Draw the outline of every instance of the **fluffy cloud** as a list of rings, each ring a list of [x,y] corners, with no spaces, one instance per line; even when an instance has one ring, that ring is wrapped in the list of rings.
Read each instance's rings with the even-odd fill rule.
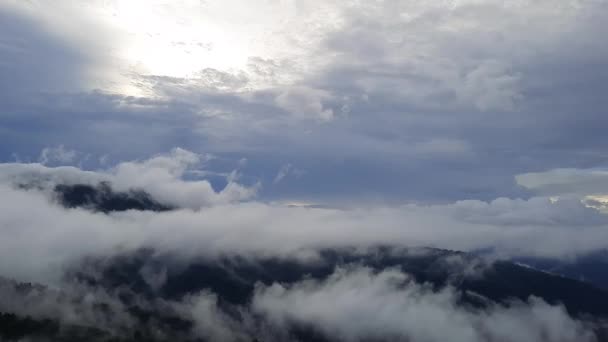
[[[83,184],[96,185],[100,182],[110,182],[114,188],[120,191],[125,191],[131,189],[140,189],[144,190],[161,202],[169,205],[193,209],[218,203],[229,203],[254,197],[259,184],[249,187],[243,186],[229,179],[227,184],[221,191],[216,192],[207,180],[184,180],[189,171],[205,162],[205,158],[210,158],[177,148],[168,154],[156,156],[147,160],[120,163],[110,169],[98,172],[84,171],[74,167],[65,167],[49,168],[39,164],[1,164],[0,179],[14,184],[35,185],[51,190],[56,184]],[[61,148],[57,150],[44,150],[43,155],[47,159],[52,158],[57,161],[64,161],[66,154],[71,158],[75,157],[75,152],[66,151]]]
[[[484,310],[466,309],[456,303],[458,296],[454,289],[448,288],[435,292],[429,287],[408,281],[407,275],[395,270],[387,270],[376,274],[365,268],[340,269],[325,281],[308,280],[286,287],[279,284],[258,288],[252,304],[254,310],[268,316],[270,321],[280,327],[294,322],[317,328],[328,336],[335,336],[345,341],[384,340],[408,340],[429,342],[450,340],[459,341],[595,341],[594,335],[579,322],[570,318],[563,307],[551,306],[539,299],[531,298],[528,303],[513,303],[508,307],[496,305]]]
[[[0,274],[24,279],[53,277],[60,269],[86,255],[105,255],[147,247],[185,257],[214,256],[223,254],[294,255],[308,255],[316,249],[350,246],[370,247],[379,244],[400,244],[408,246],[430,246],[461,250],[491,249],[510,256],[568,257],[606,248],[608,217],[576,199],[553,200],[541,197],[524,200],[500,198],[490,202],[470,200],[448,204],[356,207],[341,209],[321,206],[304,207],[267,203],[249,199],[255,190],[230,182],[223,191],[215,192],[206,180],[185,180],[181,178],[191,164],[200,161],[200,156],[184,150],[176,150],[168,155],[160,155],[145,161],[123,162],[105,172],[83,171],[73,167],[48,168],[37,164],[3,164],[0,168],[1,179],[0,196],[9,200],[0,207]],[[129,211],[107,215],[80,209],[65,209],[55,203],[49,190],[56,184],[96,184],[100,181],[108,181],[119,189],[139,188],[149,192],[153,199],[178,208],[168,212],[149,212]]]
[[[218,307],[218,298],[216,294],[206,291],[190,295],[178,303],[173,303],[173,307],[184,317],[190,319],[194,322],[193,335],[200,337],[204,337],[214,341],[244,341],[248,340],[247,329],[246,322],[240,322],[231,317]],[[246,319],[247,312],[245,311],[244,318]]]
[[[39,158],[39,162],[44,165],[50,163],[59,163],[64,165],[72,162],[76,157],[76,151],[67,149],[62,145],[60,145],[56,147],[47,147],[43,149],[41,153]]]
[[[255,337],[268,341],[296,340],[292,334],[294,327],[321,334],[331,340],[345,341],[388,340],[443,341],[448,338],[457,341],[545,341],[550,342],[595,341],[594,323],[570,317],[562,305],[550,305],[538,298],[530,297],[526,302],[513,300],[500,304],[494,303],[474,293],[466,293],[486,303],[483,307],[472,307],[461,302],[462,293],[451,287],[435,288],[430,284],[416,282],[408,275],[396,269],[373,270],[357,265],[349,265],[336,269],[326,277],[305,279],[287,285],[277,283],[256,285],[251,301],[237,306],[221,304],[218,295],[208,290],[188,294],[180,299],[169,300],[131,294],[131,308],[127,307],[117,294],[101,289],[67,282],[61,290],[25,285],[2,280],[0,284],[0,309],[40,319],[53,319],[65,324],[93,326],[116,337],[137,329],[148,329],[158,338],[173,333],[216,341],[248,341]],[[159,313],[174,321],[173,330],[157,320]],[[148,319],[138,318],[133,306],[152,314]],[[177,323],[179,319],[185,325],[181,329]]]
[[[0,209],[0,274],[18,279],[54,284],[72,296],[52,291],[11,294],[15,287],[9,282],[0,287],[0,309],[40,318],[51,317],[69,324],[91,324],[111,330],[128,329],[135,319],[114,295],[98,289],[65,284],[62,275],[64,270],[78,265],[85,257],[104,258],[145,248],[183,260],[224,256],[266,256],[299,259],[303,262],[315,261],[318,249],[354,246],[363,250],[381,244],[412,246],[426,245],[461,250],[490,249],[513,256],[531,255],[565,257],[606,248],[608,217],[572,197],[557,200],[543,197],[520,200],[501,198],[488,202],[469,200],[445,204],[336,208],[287,206],[256,201],[246,196],[226,196],[200,185],[205,180],[188,180],[187,171],[209,158],[184,150],[177,150],[145,160],[120,163],[104,171],[86,171],[73,167],[46,167],[39,164],[0,164],[0,198],[11,198]],[[179,301],[152,300],[140,302],[144,307],[171,313],[193,322],[193,335],[214,340],[244,341],[251,336],[261,336],[268,340],[288,338],[292,324],[304,326],[347,341],[374,339],[414,339],[432,342],[444,340],[447,336],[464,341],[502,341],[535,340],[558,341],[594,341],[588,326],[568,316],[562,307],[549,305],[533,297],[525,303],[494,304],[485,309],[471,309],[458,303],[458,292],[448,287],[437,291],[426,285],[413,283],[406,274],[391,269],[376,273],[368,269],[353,266],[338,270],[327,279],[306,280],[290,285],[258,285],[250,306],[228,309],[220,305],[216,294],[206,291],[191,294]],[[105,214],[79,208],[67,209],[54,202],[50,192],[56,184],[95,184],[106,180],[118,190],[138,188],[149,192],[153,199],[167,201],[178,208],[165,212],[128,211]],[[155,289],[166,280],[167,270],[144,265],[140,273],[145,282]],[[445,260],[451,271],[476,276],[478,267],[453,256]],[[95,305],[99,302],[108,303],[115,314],[111,317]]]
[[[115,330],[120,327],[125,328],[134,325],[134,319],[127,312],[125,305],[114,296],[99,288],[86,287],[78,284],[63,284],[62,290],[49,288],[36,284],[21,284],[13,281],[0,278],[0,310],[4,313],[14,313],[21,316],[27,316],[38,319],[53,319],[65,324],[73,324],[89,326],[96,326],[103,329]],[[105,305],[105,310],[100,307],[101,302]]]

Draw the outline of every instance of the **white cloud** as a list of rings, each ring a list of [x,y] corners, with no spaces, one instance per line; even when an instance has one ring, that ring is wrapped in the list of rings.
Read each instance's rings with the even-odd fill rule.
[[[559,169],[554,169],[543,172],[536,172],[520,174],[515,176],[517,184],[544,195],[570,195],[574,194],[579,195],[602,194],[608,193],[608,171],[600,169],[586,169],[563,168]]]
[[[102,181],[111,182],[117,190],[141,189],[146,191],[160,202],[174,206],[190,208],[198,208],[218,203],[227,203],[244,200],[255,196],[256,192],[260,185],[256,184],[251,187],[243,186],[237,183],[231,178],[226,187],[217,193],[207,180],[183,180],[187,173],[192,170],[203,165],[206,157],[177,147],[168,154],[161,154],[143,161],[122,162],[108,169],[94,172],[90,171],[83,171],[74,167],[65,167],[49,168],[39,164],[26,164],[12,163],[0,165],[0,180],[11,183],[24,184],[33,183],[50,189],[57,184],[76,184],[81,183],[95,185]],[[50,152],[45,149],[42,154],[46,161],[55,160],[60,157],[65,159],[66,155],[71,159],[76,154],[61,148]]]
[[[292,165],[288,163],[283,165],[282,165],[276,175],[273,181],[273,184],[277,184],[283,180],[290,172],[292,168]]]
[[[329,92],[323,90],[306,87],[291,87],[283,90],[275,99],[275,103],[281,108],[287,111],[297,118],[302,119],[310,119],[320,121],[331,121],[334,117],[334,111],[323,103],[332,98]]]
[[[181,207],[198,208],[215,203],[228,203],[242,200],[252,197],[256,194],[257,185],[250,188],[245,187],[233,182],[229,182],[224,189],[219,192],[215,192],[208,181],[204,180],[183,181],[182,178],[189,169],[200,164],[203,160],[200,155],[178,148],[173,150],[170,155],[160,155],[142,162],[130,162],[120,163],[110,171],[113,176],[112,183],[116,185],[119,189],[140,188],[148,192],[154,197],[163,202],[176,205]]]
[[[71,167],[46,168],[38,164],[0,164],[0,198],[5,199],[0,207],[0,274],[20,279],[51,278],[64,266],[86,255],[103,255],[145,247],[186,257],[232,254],[293,255],[312,249],[351,246],[368,247],[379,244],[394,244],[408,246],[430,246],[459,250],[490,248],[507,255],[528,256],[570,257],[608,247],[608,217],[576,199],[561,199],[556,201],[540,197],[527,200],[499,199],[489,202],[470,200],[437,205],[372,206],[335,209],[321,206],[303,207],[266,203],[248,199],[253,190],[234,183],[220,192],[213,191],[205,180],[188,181],[181,178],[191,165],[200,160],[200,156],[183,150],[175,150],[171,154],[158,156],[145,161],[124,162],[106,172],[90,172]],[[182,209],[162,213],[130,211],[107,215],[79,209],[65,209],[50,200],[45,191],[16,189],[13,184],[37,184],[45,188],[54,184],[95,183],[108,179],[119,191],[135,186],[146,190],[157,200],[163,200]]]
[[[187,296],[180,303],[173,303],[172,307],[177,309],[184,318],[191,319],[194,323],[193,334],[198,337],[203,337],[212,341],[249,341],[251,337],[246,334],[245,327],[242,322],[238,322],[221,310],[218,306],[218,296],[211,292],[204,291],[199,293]]]
[[[67,146],[100,144],[118,158],[121,150],[152,151],[177,141],[193,141],[197,149],[225,152],[255,151],[275,164],[279,155],[309,170],[319,185],[307,193],[320,192],[335,182],[340,191],[390,191],[415,198],[448,199],[476,196],[462,190],[491,188],[478,198],[488,198],[510,187],[512,171],[561,159],[604,150],[600,134],[595,147],[585,142],[581,127],[572,128],[574,107],[580,122],[601,123],[597,110],[586,108],[598,91],[608,49],[596,35],[606,24],[604,5],[595,1],[541,1],[490,1],[426,2],[412,1],[303,3],[289,1],[260,10],[254,5],[210,5],[218,41],[244,43],[238,25],[251,25],[267,47],[280,40],[279,52],[230,54],[230,43],[215,45],[196,39],[200,2],[151,6],[142,21],[128,20],[148,3],[128,3],[112,25],[114,8],[99,6],[106,1],[82,5],[10,1],[9,10],[42,21],[41,27],[22,29],[28,22],[4,25],[25,41],[34,30],[36,39],[50,27],[59,42],[38,50],[34,44],[27,60],[10,53],[3,56],[18,74],[0,81],[7,108],[0,114],[15,124],[0,133],[27,144],[36,139],[46,146],[58,146],[45,140],[71,134],[65,130],[39,130],[65,122],[74,123],[72,141],[64,140]],[[17,247],[6,246],[5,262],[20,261],[8,251],[57,255],[56,262],[90,251],[151,244],[195,253],[203,245],[211,251],[240,250],[281,253],[307,247],[388,242],[467,249],[498,247],[511,253],[562,256],[606,247],[605,216],[569,197],[553,203],[543,196],[564,195],[582,196],[606,192],[603,170],[561,170],[518,176],[517,183],[538,192],[540,197],[527,200],[508,199],[342,210],[315,208],[286,208],[251,200],[259,186],[239,185],[232,176],[226,189],[215,191],[207,180],[184,180],[206,157],[178,149],[170,153],[89,173],[73,167],[50,168],[35,164],[2,164],[0,176],[7,183],[35,181],[47,184],[111,181],[118,190],[139,186],[158,200],[188,209],[170,213],[128,213],[111,216],[55,208],[37,193],[2,187],[2,234],[20,234],[14,226],[23,222],[23,239],[15,238]],[[106,61],[113,66],[111,74],[127,75],[137,88],[141,79],[165,82],[165,99],[123,97],[127,92],[111,87],[102,89],[122,93],[114,96],[102,93],[45,94],[34,99],[12,96],[13,83],[25,80],[30,91],[42,91],[64,79],[107,70]],[[32,70],[45,77],[38,56],[53,56],[51,66],[64,76],[32,83]],[[122,37],[134,38],[135,53],[118,62],[106,54],[130,46]],[[217,65],[195,66],[206,62],[222,63],[222,55],[243,61],[243,67],[228,71]],[[73,159],[68,149],[43,152],[42,161]],[[187,50],[194,49],[195,69],[190,73],[162,68],[183,67],[182,60],[193,61]],[[336,117],[345,97],[350,108],[348,116]],[[550,144],[564,146],[565,153],[544,153]],[[337,165],[350,159],[363,169],[351,169]],[[110,31],[135,33],[106,36],[105,25],[114,26]],[[6,50],[14,51],[15,39],[2,40]],[[163,48],[170,45],[176,59],[166,58]],[[211,48],[214,61],[198,60]],[[186,34],[187,42],[173,40],[175,33]],[[41,136],[17,128],[34,126]],[[99,237],[98,244],[87,243],[86,236]],[[26,242],[27,234],[46,237]],[[68,89],[88,90],[78,82]],[[268,180],[281,179],[272,170]],[[40,211],[40,218],[30,217],[33,210]],[[143,131],[142,121],[153,127]],[[539,132],[552,136],[540,140]],[[80,19],[66,23],[66,16]],[[597,160],[580,157],[582,163]],[[189,33],[188,22],[197,27]],[[264,88],[250,85],[262,81]],[[85,32],[73,27],[90,27]]]
[[[77,153],[75,150],[68,149],[63,146],[64,145],[60,145],[56,147],[46,147],[42,150],[39,158],[39,162],[44,165],[49,164],[56,164],[65,165],[73,162],[76,157]]]
[[[467,342],[485,341],[489,342],[542,341],[550,342],[595,341],[592,324],[570,317],[563,306],[548,304],[536,297],[531,297],[525,302],[514,300],[499,305],[486,300],[487,307],[476,308],[460,303],[461,292],[449,286],[438,289],[429,284],[417,283],[406,274],[396,269],[387,269],[377,272],[359,265],[346,265],[323,279],[306,279],[287,285],[276,283],[269,285],[257,284],[251,302],[238,306],[220,304],[218,295],[208,290],[189,294],[179,300],[139,297],[135,295],[133,301],[141,308],[192,322],[191,336],[216,341],[249,341],[254,337],[268,341],[280,341],[291,340],[290,331],[294,324],[321,332],[329,338],[344,341],[385,340],[410,340],[430,342],[449,340]],[[0,280],[0,310],[7,311],[40,319],[50,318],[66,324],[93,326],[120,336],[142,324],[118,298],[115,292],[72,283],[63,283],[61,290],[35,286],[24,291],[11,281]],[[162,329],[155,329],[155,334],[163,336]],[[479,294],[467,293],[484,300]]]
[[[457,292],[448,287],[434,293],[431,287],[408,281],[408,276],[396,270],[386,270],[376,274],[365,268],[338,269],[327,281],[307,280],[285,287],[279,284],[258,287],[252,304],[254,310],[267,316],[271,322],[280,327],[294,322],[315,327],[330,336],[336,336],[343,341],[384,340],[406,340],[436,342],[449,340],[466,342],[483,341],[561,341],[594,341],[594,334],[577,321],[570,318],[563,307],[549,305],[533,296],[527,303],[512,303],[509,307],[494,305],[484,310],[468,309],[456,303],[458,297]]]
[[[37,319],[53,319],[65,324],[94,326],[100,329],[113,329],[119,327],[130,327],[135,320],[128,313],[123,303],[102,289],[83,286],[75,283],[64,284],[61,290],[46,287],[35,283],[29,288],[20,288],[17,282],[0,278],[0,310],[23,316],[27,316]],[[106,311],[99,309],[99,303],[105,303]]]
[[[565,257],[608,247],[608,217],[573,198],[554,200],[544,197],[521,200],[501,198],[488,202],[470,200],[431,205],[378,206],[342,209],[288,206],[264,203],[239,196],[226,196],[209,191],[197,181],[184,180],[185,172],[204,162],[204,157],[185,150],[177,150],[142,161],[124,162],[105,171],[89,172],[72,167],[48,168],[41,164],[0,164],[0,198],[5,199],[0,207],[0,274],[20,280],[59,284],[62,271],[87,256],[109,256],[146,247],[181,258],[215,257],[220,255],[273,256],[314,260],[315,249],[352,246],[364,249],[375,245],[428,246],[462,250],[494,248],[501,254]],[[451,287],[435,292],[423,285],[410,282],[408,276],[396,270],[385,270],[377,274],[365,268],[340,269],[325,281],[307,280],[291,285],[258,286],[251,307],[238,308],[242,321],[237,321],[218,307],[216,294],[205,292],[191,295],[181,302],[158,302],[153,305],[167,305],[183,317],[194,320],[196,335],[212,339],[240,341],[254,333],[263,335],[252,321],[249,310],[268,318],[268,326],[281,328],[292,322],[310,324],[324,332],[351,342],[371,338],[401,339],[406,338],[431,342],[449,338],[461,341],[592,341],[591,333],[558,306],[551,306],[536,298],[530,298],[527,303],[512,303],[508,306],[494,305],[484,310],[470,310],[456,304],[458,295]],[[43,186],[81,182],[93,184],[101,180],[109,180],[121,190],[134,184],[150,192],[156,198],[168,199],[182,208],[168,212],[128,211],[106,215],[81,209],[65,209],[49,200],[44,191],[17,189],[13,185],[36,181]],[[91,322],[104,317],[90,307],[95,299],[110,301],[118,313],[122,309],[107,293],[92,291],[82,305],[62,302],[58,296],[41,299],[35,296],[24,298],[0,297],[0,306],[24,314],[59,317],[66,322]],[[145,281],[155,288],[165,280],[167,270],[143,267],[140,272]],[[464,265],[459,258],[446,259],[451,269],[476,274],[476,265]],[[130,317],[115,316],[122,321],[106,321],[109,326],[129,324]],[[203,202],[189,192],[205,197],[204,207],[197,206]],[[20,303],[31,303],[19,309]]]

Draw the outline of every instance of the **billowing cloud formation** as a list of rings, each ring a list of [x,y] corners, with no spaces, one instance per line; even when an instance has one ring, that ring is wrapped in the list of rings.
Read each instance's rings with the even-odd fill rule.
[[[595,336],[579,322],[573,321],[562,307],[551,306],[536,298],[530,298],[529,303],[512,303],[511,307],[493,306],[484,310],[467,309],[455,303],[459,295],[450,287],[434,293],[430,287],[407,281],[407,275],[395,270],[388,270],[375,274],[364,268],[339,269],[325,281],[309,280],[286,287],[276,284],[269,287],[260,287],[253,300],[253,309],[270,317],[270,321],[279,326],[294,322],[315,327],[329,336],[337,336],[340,341],[354,341],[377,340],[438,342],[447,340],[458,341],[595,341]]]
[[[101,182],[110,182],[115,189],[121,191],[132,189],[142,189],[162,203],[178,207],[195,209],[213,204],[234,202],[250,198],[255,195],[258,184],[248,188],[230,180],[222,191],[216,192],[207,180],[184,180],[190,170],[204,162],[205,157],[176,147],[170,154],[156,156],[147,160],[120,163],[108,170],[101,172],[86,172],[74,167],[67,167],[49,168],[39,164],[4,164],[0,166],[0,177],[4,183],[41,186],[51,188],[58,184],[84,184],[95,185]],[[73,158],[74,152],[65,151],[62,147],[57,149],[45,149],[42,154],[43,159],[57,159],[69,157]]]
[[[410,246],[431,246],[460,250],[490,249],[506,255],[568,257],[606,248],[608,217],[575,198],[553,199],[540,197],[523,200],[501,198],[488,202],[474,200],[460,201],[448,204],[357,207],[341,209],[322,207],[300,207],[252,200],[256,187],[250,188],[231,182],[217,193],[206,180],[188,180],[182,178],[192,163],[200,162],[200,156],[178,148],[168,155],[160,155],[144,161],[124,162],[105,171],[83,171],[74,167],[47,167],[37,164],[0,164],[0,196],[9,200],[0,209],[0,274],[28,279],[56,274],[60,268],[88,254],[99,255],[148,247],[164,252],[190,257],[227,254],[292,255],[308,255],[310,250],[347,246],[373,246],[379,244],[400,244]],[[64,209],[54,199],[53,190],[57,184],[95,184],[107,180],[116,190],[140,189],[150,193],[151,199],[177,209],[166,212],[151,212],[129,211],[106,214],[80,209]]]
[[[4,313],[12,313],[23,316],[27,316],[39,319],[54,319],[66,324],[73,324],[89,326],[96,326],[102,329],[114,330],[120,326],[124,327],[133,326],[133,318],[127,313],[125,305],[116,298],[100,288],[96,289],[89,287],[79,286],[75,284],[67,284],[62,290],[48,289],[41,285],[23,284],[10,280],[0,278],[0,311]],[[105,309],[101,309],[100,303],[105,305]]]
[[[203,338],[213,341],[250,341],[254,336],[265,341],[308,340],[313,336],[323,337],[322,341],[418,341],[439,342],[449,338],[456,341],[539,341],[554,342],[595,341],[594,324],[571,317],[561,305],[551,305],[533,296],[526,301],[511,300],[500,305],[475,293],[466,293],[485,303],[477,307],[466,304],[461,300],[462,294],[452,287],[435,288],[429,283],[417,283],[408,275],[396,269],[377,271],[358,265],[347,265],[334,271],[324,278],[309,278],[289,284],[274,283],[266,285],[258,283],[250,301],[236,306],[220,303],[219,297],[229,292],[217,293],[207,290],[188,294],[180,299],[170,300],[132,295],[129,306],[115,293],[98,288],[67,283],[62,291],[4,281],[0,282],[0,310],[7,311],[40,319],[51,319],[81,327],[94,326],[102,332],[121,337],[136,329],[153,331],[152,336],[160,340],[171,338],[189,341],[188,337]],[[134,307],[150,315],[143,322]],[[163,320],[171,317],[173,324]]]
[[[73,162],[77,154],[77,152],[73,150],[66,149],[63,145],[58,145],[60,146],[54,148],[48,147],[44,148],[41,153],[39,158],[39,162],[44,165],[50,163],[60,163],[60,165],[64,165]]]
[[[291,339],[294,327],[339,340],[358,341],[367,339],[441,341],[448,336],[464,341],[594,341],[593,325],[571,318],[563,307],[550,305],[538,298],[497,304],[482,298],[485,308],[472,308],[462,302],[458,291],[450,287],[443,288],[417,283],[402,271],[395,269],[374,270],[355,265],[339,268],[326,278],[306,279],[289,284],[258,284],[249,302],[227,307],[218,293],[208,290],[193,292],[175,300],[135,296],[129,307],[118,291],[88,285],[65,278],[65,270],[87,273],[87,258],[110,263],[113,257],[146,249],[173,257],[172,265],[188,264],[197,260],[217,260],[221,257],[245,257],[245,261],[266,257],[315,262],[321,249],[339,250],[345,247],[356,247],[363,251],[378,245],[431,246],[463,250],[490,249],[513,256],[541,256],[564,257],[606,248],[608,217],[574,197],[559,199],[540,197],[523,200],[501,198],[488,202],[469,200],[446,204],[358,207],[340,209],[324,207],[301,207],[264,202],[251,198],[256,189],[234,183],[238,177],[228,175],[228,184],[224,190],[214,191],[206,180],[190,179],[189,170],[210,158],[181,149],[142,160],[120,163],[105,170],[85,171],[75,167],[49,167],[38,164],[13,163],[0,165],[0,198],[11,198],[0,209],[0,274],[17,279],[52,284],[57,290],[32,287],[27,292],[10,282],[0,282],[0,310],[41,319],[54,319],[64,324],[91,325],[117,335],[136,329],[166,328],[161,335],[173,331],[159,318],[143,324],[133,312],[133,302],[142,310],[159,313],[183,323],[188,335],[223,341],[248,341],[253,335],[268,341]],[[103,182],[114,191],[140,190],[150,195],[150,199],[171,206],[169,211],[146,211],[130,210],[105,213],[84,208],[64,208],[56,197],[56,185],[96,184]],[[166,283],[169,271],[165,266],[158,268],[152,259],[136,271],[154,292]],[[453,275],[461,273],[467,277],[484,277],[478,265],[455,255],[444,259],[442,265]],[[234,195],[224,195],[231,186],[240,190]]]
[[[244,341],[248,340],[248,334],[252,332],[247,325],[248,312],[243,310],[245,320],[240,322],[236,320],[224,312],[218,305],[218,295],[203,290],[203,292],[190,295],[180,302],[172,305],[184,316],[190,319],[194,322],[194,335],[204,337],[212,341]]]

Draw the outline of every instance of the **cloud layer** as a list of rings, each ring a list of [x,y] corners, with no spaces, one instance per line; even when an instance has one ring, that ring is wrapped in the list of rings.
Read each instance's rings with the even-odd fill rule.
[[[500,198],[487,202],[472,200],[430,205],[414,204],[395,206],[378,205],[374,206],[336,208],[320,206],[298,206],[260,201],[252,198],[260,184],[249,187],[230,181],[222,190],[214,190],[208,181],[186,177],[191,165],[201,162],[200,156],[178,148],[171,153],[133,162],[125,162],[101,171],[84,171],[74,167],[46,167],[42,165],[13,163],[0,165],[0,196],[9,200],[0,209],[1,244],[0,274],[19,278],[42,277],[57,274],[60,269],[86,255],[103,255],[149,247],[157,250],[189,257],[229,254],[290,256],[309,254],[316,249],[352,246],[370,247],[380,244],[397,244],[409,246],[429,246],[466,251],[487,250],[506,256],[537,256],[567,258],[605,249],[607,218],[602,212],[576,197],[560,198],[535,197],[527,200]],[[95,185],[106,181],[116,191],[144,190],[152,200],[176,210],[161,212],[144,212],[134,210],[105,214],[81,208],[67,209],[61,206],[54,189],[59,184],[84,184]]]
[[[97,288],[69,285],[60,291],[21,285],[5,281],[0,282],[0,309],[40,319],[53,319],[65,324],[92,326],[112,336],[121,337],[136,329],[149,329],[151,339],[178,338],[183,341],[192,338],[204,338],[213,341],[248,341],[254,337],[268,341],[300,340],[345,341],[443,341],[447,338],[457,341],[539,341],[552,342],[595,341],[594,323],[570,317],[562,305],[550,305],[539,298],[531,297],[526,301],[511,300],[507,303],[497,304],[476,295],[487,302],[484,307],[468,306],[461,301],[462,294],[450,286],[438,289],[427,283],[417,283],[406,274],[396,269],[377,271],[357,265],[349,265],[336,270],[323,279],[310,278],[289,284],[257,284],[251,301],[237,306],[222,304],[220,294],[207,290],[188,294],[179,300],[137,297],[128,304],[114,293]],[[151,318],[142,322],[133,307],[151,314]],[[173,319],[173,329],[167,327],[158,313]],[[182,329],[176,322],[182,322]]]
[[[172,268],[181,268],[195,261],[218,262],[223,257],[244,259],[277,258],[305,264],[318,262],[320,249],[338,251],[349,246],[364,253],[377,245],[428,246],[471,251],[489,249],[504,256],[538,256],[565,258],[606,248],[608,218],[600,211],[588,205],[579,197],[514,199],[500,198],[488,202],[469,200],[445,204],[331,208],[320,206],[299,206],[261,201],[253,197],[259,184],[249,187],[239,184],[234,172],[223,190],[216,190],[205,180],[197,177],[202,171],[191,173],[193,166],[202,167],[209,158],[176,148],[171,152],[94,171],[85,171],[75,167],[50,167],[35,163],[0,164],[0,198],[11,198],[0,209],[0,274],[16,279],[51,284],[53,290],[34,289],[25,293],[10,282],[3,282],[0,288],[0,309],[40,319],[51,318],[65,324],[92,325],[119,336],[126,331],[160,326],[157,338],[166,338],[171,330],[162,320],[142,323],[123,299],[128,283],[110,289],[90,286],[64,277],[71,272],[99,272],[87,265],[86,260],[97,260],[110,266],[114,258],[148,249],[158,256],[170,256]],[[257,284],[251,300],[233,307],[226,305],[222,294],[206,289],[175,299],[136,296],[134,302],[142,308],[188,322],[187,334],[179,338],[196,337],[226,341],[245,341],[255,336],[269,341],[291,339],[308,334],[344,341],[393,340],[442,341],[449,337],[461,341],[594,341],[596,324],[570,317],[563,307],[549,304],[532,296],[525,302],[514,300],[499,304],[480,297],[486,307],[476,308],[463,303],[461,292],[450,286],[437,288],[429,284],[419,283],[401,270],[389,268],[377,270],[354,264],[336,268],[330,276],[283,283]],[[57,185],[86,184],[96,186],[101,182],[114,191],[142,191],[172,210],[159,212],[132,210],[105,213],[86,208],[64,208],[57,196]],[[151,259],[136,271],[154,292],[167,281],[168,269]],[[483,277],[483,266],[455,256],[443,260],[451,275],[461,272],[463,277]]]
[[[458,296],[450,287],[434,293],[431,288],[419,284],[407,282],[407,275],[395,270],[388,270],[375,274],[364,268],[338,270],[325,281],[310,280],[295,284],[286,288],[278,284],[258,290],[252,304],[254,309],[269,316],[271,322],[279,325],[294,322],[313,325],[329,336],[335,336],[342,341],[383,340],[407,341],[481,341],[592,341],[596,338],[580,323],[572,320],[562,308],[548,305],[538,298],[531,298],[529,303],[514,303],[511,307],[493,306],[485,310],[469,310],[456,303]]]

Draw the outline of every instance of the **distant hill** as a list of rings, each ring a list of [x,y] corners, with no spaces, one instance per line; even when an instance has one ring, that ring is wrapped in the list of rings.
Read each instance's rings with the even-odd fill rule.
[[[459,292],[458,305],[475,310],[482,310],[493,303],[508,305],[515,299],[524,301],[533,295],[553,304],[563,303],[569,314],[582,320],[599,320],[608,316],[608,293],[587,283],[539,271],[510,262],[500,261],[492,263],[466,253],[426,248],[407,249],[384,246],[362,252],[355,249],[319,250],[319,258],[310,263],[293,259],[228,257],[195,260],[186,262],[168,256],[158,255],[150,249],[106,259],[89,259],[66,273],[66,277],[86,288],[100,288],[115,295],[133,320],[132,324],[110,331],[101,326],[65,325],[52,317],[42,319],[5,312],[0,315],[0,335],[5,340],[19,340],[24,337],[45,338],[56,341],[204,341],[200,339],[192,339],[189,333],[193,328],[193,322],[166,306],[161,309],[158,303],[179,302],[191,294],[207,290],[217,295],[219,308],[227,315],[239,321],[239,309],[249,305],[258,284],[270,285],[276,283],[287,285],[310,279],[327,279],[337,267],[364,266],[377,272],[388,269],[397,269],[412,276],[411,281],[428,284],[434,291],[450,285]],[[48,296],[71,298],[69,302],[103,309],[105,315],[113,316],[111,305],[100,300],[92,304],[86,301],[87,296],[67,293],[60,296],[42,286],[5,281],[4,292],[9,284],[13,289],[12,296],[30,296],[34,293],[41,298]],[[289,334],[302,341],[335,341],[332,337],[311,327],[293,323]],[[146,270],[162,270],[162,279],[156,283],[147,278]],[[603,330],[597,330],[599,340],[604,340]],[[259,340],[259,336],[251,336],[251,341]]]
[[[608,250],[604,250],[577,257],[571,260],[567,260],[544,258],[518,258],[517,261],[535,268],[581,281],[587,282],[603,289],[608,290]]]
[[[74,184],[70,185],[62,184],[56,185],[53,190],[56,197],[60,204],[68,208],[73,208],[78,207],[106,213],[117,211],[134,210],[166,211],[172,209],[171,206],[162,204],[153,199],[149,194],[141,190],[130,190],[125,192],[115,191],[111,188],[110,184],[106,182],[101,182],[95,186],[87,184]]]

